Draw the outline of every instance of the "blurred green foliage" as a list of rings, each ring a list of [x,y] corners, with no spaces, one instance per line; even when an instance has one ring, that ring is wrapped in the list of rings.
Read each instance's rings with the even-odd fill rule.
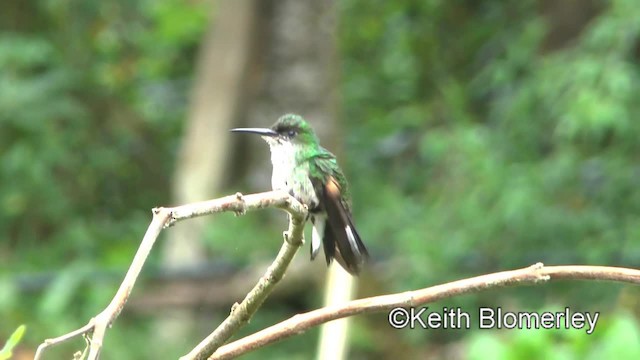
[[[57,336],[79,326],[107,303],[130,261],[150,218],[149,208],[170,202],[169,185],[192,75],[195,54],[211,12],[208,2],[157,1],[71,1],[47,0],[3,4],[0,21],[0,236],[0,339],[19,323],[29,323],[28,346],[35,346],[46,337]],[[141,358],[127,346],[115,347],[106,354],[115,358]],[[111,341],[137,339],[141,341],[150,334],[131,331],[120,336],[115,332]],[[40,274],[56,275],[43,291],[33,290]],[[90,277],[106,270],[117,274],[114,280]]]
[[[560,51],[544,52],[541,46],[549,26],[536,12],[536,1],[458,3],[439,1],[416,2],[404,1],[366,7],[357,1],[345,1],[342,14],[349,21],[341,28],[344,70],[344,112],[349,131],[349,168],[356,197],[356,213],[364,232],[393,258],[404,262],[389,274],[401,288],[452,278],[485,270],[527,265],[535,262],[634,265],[640,260],[639,226],[640,194],[636,189],[640,165],[638,157],[640,122],[632,120],[639,116],[637,53],[639,12],[633,1],[611,1],[598,16],[587,23],[573,43]]]
[[[377,2],[373,7],[354,0],[341,2],[342,25],[340,29],[343,70],[343,113],[347,132],[348,171],[353,188],[356,218],[361,232],[378,260],[388,260],[384,282],[394,292],[501,269],[526,266],[539,261],[549,264],[594,264],[637,267],[640,262],[640,193],[637,186],[640,173],[640,121],[639,83],[640,11],[633,0],[617,0],[599,3],[596,14],[579,28],[576,36],[553,50],[547,44],[558,25],[540,14],[540,1],[497,2],[415,1]],[[613,308],[621,287],[566,283],[543,287],[465,297],[458,304],[472,309],[482,303],[501,305],[514,300],[522,306],[542,307],[549,301],[589,307],[592,311]],[[410,332],[404,336],[414,347],[425,343],[425,336]],[[484,358],[499,358],[500,349],[475,354]],[[556,348],[554,340],[543,343],[548,352]],[[448,332],[440,341],[453,341],[457,335]],[[503,346],[513,351],[519,346],[515,341]],[[583,353],[600,353],[594,344]],[[594,2],[572,8],[576,12]],[[440,342],[429,335],[430,345]],[[556,338],[543,331],[538,336]],[[602,345],[614,338],[602,337]]]
[[[640,357],[640,327],[630,314],[624,313],[610,314],[604,324],[599,324],[597,330],[591,335],[585,337],[584,330],[571,330],[559,329],[548,331],[524,330],[513,330],[498,332],[478,332],[471,336],[468,343],[467,352],[469,360],[487,359],[487,354],[491,354],[491,359],[502,360],[539,359],[560,360],[567,360],[578,359],[582,360],[599,359],[636,359]]]
[[[575,36],[554,47],[547,45],[558,24],[542,14],[540,1],[380,1],[346,0],[338,2],[342,110],[347,142],[342,161],[353,189],[357,224],[372,253],[379,284],[366,295],[410,289],[492,271],[525,266],[541,261],[547,264],[581,263],[637,267],[640,260],[640,195],[637,184],[640,175],[639,68],[640,9],[633,0],[598,1],[593,17],[580,26]],[[112,280],[86,281],[97,270],[113,270],[118,280],[129,262],[150,219],[149,208],[170,202],[169,186],[197,52],[210,13],[208,1],[41,1],[5,3],[0,19],[0,253],[0,336],[8,336],[19,323],[31,326],[25,342],[30,346],[81,325],[111,298],[115,285]],[[633,317],[603,313],[605,324],[589,337],[580,332],[540,331],[490,333],[477,331],[463,338],[470,357],[513,359],[525,353],[565,359],[599,357],[637,359],[638,347],[620,345],[638,341],[637,309]],[[637,306],[637,301],[619,301],[621,285],[563,282],[542,287],[510,289],[456,299],[455,306],[518,304],[542,309],[549,303],[588,307],[590,311]],[[381,338],[389,338],[417,349],[459,341],[459,334],[391,331],[373,317],[356,321],[355,354],[390,354]],[[109,334],[106,357],[115,358],[144,358],[143,350],[129,344],[148,342],[152,329],[148,317],[126,314]],[[262,240],[233,246],[214,240],[210,246],[227,259],[243,264],[272,256],[278,244]],[[229,237],[264,238],[263,227],[279,228],[274,218],[244,219],[229,221]],[[291,340],[259,354],[306,358],[316,332],[297,340]],[[26,290],[20,276],[53,271],[56,277],[41,291]],[[256,328],[291,314],[279,307],[257,317],[250,326]],[[305,302],[319,304],[313,292]]]

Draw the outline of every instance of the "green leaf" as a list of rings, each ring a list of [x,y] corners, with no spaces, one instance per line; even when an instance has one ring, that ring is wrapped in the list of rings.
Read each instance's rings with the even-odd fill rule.
[[[10,359],[13,354],[13,350],[17,345],[22,338],[26,330],[26,326],[23,324],[18,327],[13,333],[8,340],[5,345],[0,351],[0,360],[5,360]]]

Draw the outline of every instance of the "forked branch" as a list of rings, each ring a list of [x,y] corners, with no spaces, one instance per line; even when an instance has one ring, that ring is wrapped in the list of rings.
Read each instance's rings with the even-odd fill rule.
[[[275,260],[241,303],[234,305],[227,319],[181,360],[204,359],[228,359],[302,332],[325,322],[358,314],[385,311],[397,307],[417,306],[459,295],[512,285],[540,283],[555,279],[578,280],[604,280],[640,284],[640,270],[623,268],[595,266],[554,266],[546,267],[539,263],[526,268],[480,276],[413,291],[356,300],[339,306],[328,307],[301,314],[234,342],[223,345],[239,328],[246,324],[283,276],[289,264],[302,243],[304,222],[307,215],[306,208],[285,192],[273,191],[244,196],[240,194],[171,208],[154,208],[152,221],[126,275],[115,296],[106,308],[82,327],[59,337],[45,340],[37,349],[35,360],[40,359],[45,349],[76,337],[85,336],[90,340],[88,360],[98,359],[107,329],[117,317],[125,305],[141,270],[161,230],[181,220],[214,213],[231,211],[240,214],[253,210],[270,207],[279,208],[289,213],[289,229],[284,234],[285,240]]]
[[[221,344],[236,330],[245,323],[260,305],[283,274],[302,242],[303,227],[307,212],[306,208],[286,192],[272,191],[244,196],[239,193],[227,197],[170,208],[153,208],[153,217],[129,269],[115,296],[106,308],[82,327],[59,337],[45,340],[36,351],[35,360],[40,360],[44,351],[49,347],[79,336],[87,335],[90,340],[88,360],[98,359],[107,329],[118,316],[125,305],[146,260],[156,240],[163,228],[169,227],[178,221],[209,214],[230,211],[240,215],[248,211],[270,207],[279,208],[289,213],[289,230],[285,234],[285,241],[276,259],[256,286],[247,296],[241,305],[235,306],[229,318],[223,323],[226,329],[215,336]]]

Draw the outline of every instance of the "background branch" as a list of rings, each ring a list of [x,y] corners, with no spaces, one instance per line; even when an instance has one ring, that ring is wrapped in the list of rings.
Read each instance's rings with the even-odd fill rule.
[[[153,218],[135,255],[131,265],[115,296],[106,308],[82,327],[59,337],[45,340],[38,348],[35,355],[36,360],[40,359],[45,349],[78,336],[91,333],[90,349],[88,359],[93,360],[98,358],[107,329],[117,317],[126,303],[145,262],[156,240],[162,229],[168,227],[181,220],[214,213],[232,211],[238,214],[243,214],[247,211],[270,207],[274,207],[282,209],[290,214],[289,235],[283,246],[286,251],[285,255],[282,249],[276,260],[266,273],[281,277],[288,264],[285,260],[290,261],[301,242],[304,221],[306,217],[306,208],[288,194],[280,191],[272,191],[244,196],[239,193],[231,196],[169,208],[153,208]],[[258,291],[252,291],[256,299],[261,299],[255,308],[260,305],[277,280],[266,287],[266,295]],[[270,282],[274,279],[269,278],[265,281]],[[244,314],[239,311],[231,311],[235,313]]]
[[[553,266],[545,267],[541,262],[526,268],[490,274],[452,282],[423,289],[395,294],[371,297],[352,301],[342,305],[326,307],[305,313],[296,315],[284,321],[221,347],[208,359],[229,359],[305,331],[315,326],[337,319],[359,314],[385,311],[398,307],[413,307],[464,294],[482,291],[503,286],[522,284],[534,284],[554,280],[566,279],[579,280],[603,280],[630,283],[640,285],[640,270],[614,267],[594,266]]]

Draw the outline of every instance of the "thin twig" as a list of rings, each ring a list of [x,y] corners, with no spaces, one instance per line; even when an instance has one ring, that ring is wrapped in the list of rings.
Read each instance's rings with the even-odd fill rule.
[[[599,280],[623,282],[640,285],[640,270],[614,267],[594,266],[554,266],[544,267],[542,262],[526,268],[490,274],[457,281],[413,291],[395,294],[371,297],[352,301],[339,306],[327,307],[294,316],[286,320],[248,336],[220,347],[208,360],[229,359],[305,331],[313,327],[329,321],[359,314],[387,311],[397,307],[413,307],[460,295],[509,285],[542,283],[551,280]]]
[[[64,342],[72,338],[89,333],[93,329],[94,325],[93,318],[87,324],[80,328],[56,338],[46,339],[38,348],[35,355],[35,360],[39,359],[41,355],[42,351],[48,347]]]
[[[275,260],[251,291],[247,294],[244,300],[240,304],[236,303],[232,308],[231,313],[217,328],[186,355],[180,358],[182,360],[205,359],[224,343],[241,327],[247,323],[276,285],[282,278],[288,266],[296,252],[302,243],[302,239],[304,226],[304,217],[298,218],[292,217],[290,223],[288,231],[284,233],[285,240]]]
[[[98,359],[102,346],[106,330],[115,320],[125,305],[146,260],[156,240],[163,228],[169,227],[178,221],[214,213],[231,211],[241,215],[248,211],[270,207],[279,208],[289,213],[291,221],[289,227],[291,235],[283,248],[288,244],[295,249],[289,256],[293,257],[301,242],[303,225],[307,213],[305,207],[287,193],[278,191],[272,191],[244,196],[240,193],[222,198],[169,208],[153,208],[153,218],[135,255],[130,267],[114,297],[107,307],[82,327],[59,337],[45,340],[38,348],[35,355],[35,360],[41,359],[43,352],[48,348],[78,336],[91,333],[88,360],[94,360]],[[277,275],[283,276],[277,271],[273,271]]]

